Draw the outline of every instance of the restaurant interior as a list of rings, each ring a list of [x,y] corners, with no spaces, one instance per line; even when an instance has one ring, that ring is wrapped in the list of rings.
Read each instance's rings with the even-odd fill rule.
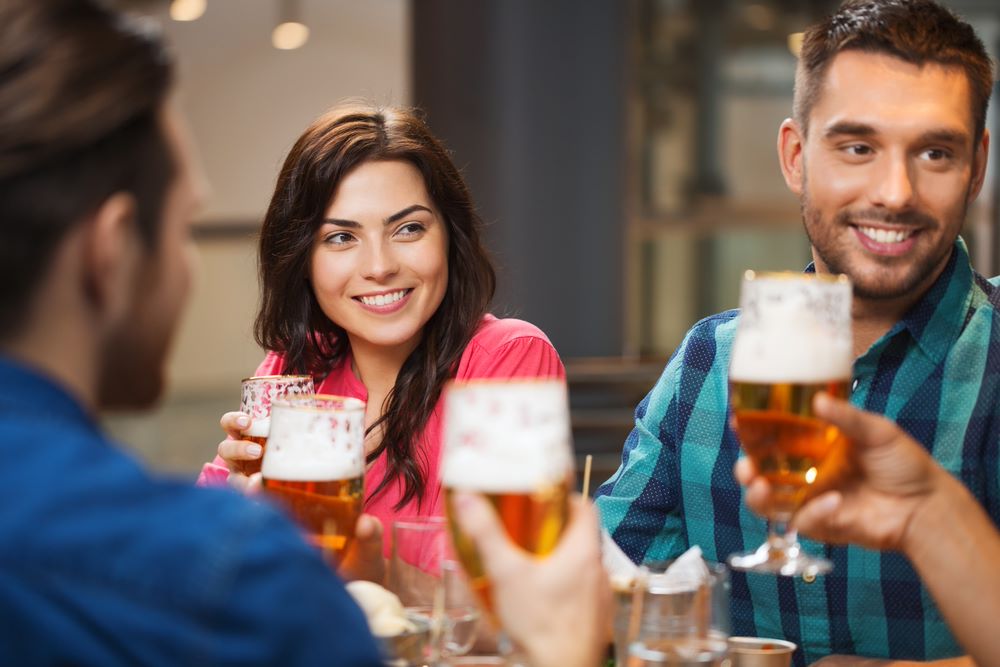
[[[172,359],[170,392],[158,408],[148,413],[109,415],[106,422],[113,434],[155,469],[193,478],[224,436],[217,423],[221,413],[238,408],[240,379],[251,374],[263,356],[250,333],[257,302],[255,238],[283,157],[303,127],[326,109],[347,97],[420,107],[463,171],[484,221],[500,278],[494,313],[532,321],[547,333],[568,368],[576,457],[593,454],[593,489],[616,469],[635,405],[650,389],[686,330],[701,317],[736,306],[739,277],[746,268],[801,270],[811,259],[796,200],[786,189],[775,159],[776,127],[790,113],[797,33],[835,4],[825,0],[631,0],[596,2],[561,0],[122,0],[119,4],[160,21],[179,62],[178,102],[194,132],[211,191],[193,229],[199,267],[193,294]],[[1000,274],[1000,187],[994,154],[983,193],[970,211],[964,232],[976,270],[987,276]],[[1000,5],[994,0],[949,0],[946,4],[969,19],[996,58],[1000,44]],[[993,104],[987,126],[1000,132],[1000,118]]]

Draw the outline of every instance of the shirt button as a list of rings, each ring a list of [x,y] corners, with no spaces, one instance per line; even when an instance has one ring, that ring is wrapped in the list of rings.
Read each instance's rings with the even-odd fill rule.
[[[851,387],[852,392],[857,390],[857,388],[859,384],[859,379],[855,378],[852,383],[852,389]]]
[[[816,579],[816,574],[809,572],[802,574],[803,581],[807,584],[812,584]]]

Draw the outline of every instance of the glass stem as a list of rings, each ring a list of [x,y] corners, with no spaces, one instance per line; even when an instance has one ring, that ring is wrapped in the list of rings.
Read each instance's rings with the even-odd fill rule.
[[[778,550],[786,558],[793,558],[798,556],[799,548],[797,537],[797,531],[791,528],[789,524],[791,518],[790,514],[783,513],[772,518],[770,522],[770,526],[769,543],[772,549]]]
[[[497,643],[498,653],[502,656],[507,667],[530,667],[526,657],[522,650],[517,646],[504,630],[499,630],[497,637]]]

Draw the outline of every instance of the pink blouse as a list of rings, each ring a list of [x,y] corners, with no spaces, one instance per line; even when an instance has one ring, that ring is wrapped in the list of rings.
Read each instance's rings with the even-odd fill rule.
[[[565,369],[557,353],[543,332],[530,323],[515,319],[500,319],[487,314],[460,358],[456,379],[461,380],[489,378],[565,378]],[[439,401],[429,418],[417,446],[416,455],[421,458],[426,481],[426,489],[422,502],[414,498],[397,511],[394,507],[403,495],[404,484],[398,479],[389,484],[375,497],[367,495],[365,512],[379,518],[384,528],[384,548],[388,556],[391,542],[390,528],[395,518],[418,516],[444,516],[442,487],[439,473],[442,439],[441,401]],[[351,369],[351,359],[347,355],[316,388],[318,393],[355,397],[367,401],[367,390]],[[220,456],[205,465],[196,483],[207,486],[226,485],[229,470]],[[386,460],[383,454],[377,458],[366,472],[365,487],[369,494],[381,483],[386,473]],[[282,374],[285,360],[280,354],[269,352],[254,375]]]

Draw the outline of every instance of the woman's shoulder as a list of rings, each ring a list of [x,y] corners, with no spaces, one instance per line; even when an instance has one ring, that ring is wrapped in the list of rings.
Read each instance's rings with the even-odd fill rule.
[[[558,354],[545,334],[533,324],[513,318],[498,318],[487,314],[481,323],[462,356],[456,377],[462,379],[490,377],[563,377],[565,372]]]
[[[489,350],[495,350],[519,339],[533,339],[541,341],[551,347],[551,343],[543,331],[533,324],[526,321],[514,318],[498,318],[491,314],[486,314],[475,333],[470,343]]]
[[[267,351],[264,359],[259,365],[254,373],[255,376],[276,375],[282,374],[285,368],[285,358],[283,354],[273,351]]]

